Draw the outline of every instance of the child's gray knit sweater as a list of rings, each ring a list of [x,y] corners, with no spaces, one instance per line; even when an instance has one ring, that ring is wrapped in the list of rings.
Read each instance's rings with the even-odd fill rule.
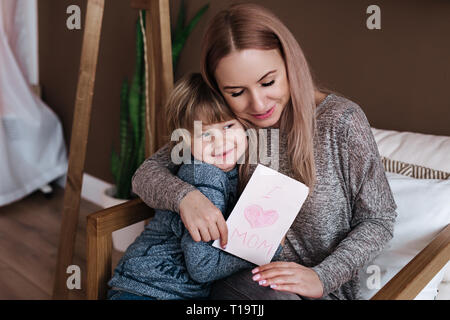
[[[212,281],[228,276],[242,269],[255,267],[255,265],[211,246],[212,242],[194,242],[178,214],[170,211],[156,210],[155,215],[143,232],[127,250],[115,269],[114,275],[107,285],[129,292],[153,297],[159,299],[182,299],[205,298],[209,295],[210,285]],[[225,172],[214,166],[204,163],[183,164],[177,174],[182,180],[194,186],[199,190],[221,210],[226,218],[236,202],[238,174],[236,168],[229,172]],[[278,247],[277,256],[281,251],[281,247]]]

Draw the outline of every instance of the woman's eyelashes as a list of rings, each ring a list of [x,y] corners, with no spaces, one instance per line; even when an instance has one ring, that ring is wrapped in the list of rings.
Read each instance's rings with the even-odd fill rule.
[[[245,90],[241,90],[240,92],[235,93],[231,93],[231,95],[232,97],[236,97],[240,96],[243,92]]]
[[[275,80],[272,80],[272,81],[265,83],[260,84],[264,87],[268,87],[272,86],[275,82]],[[234,97],[239,97],[244,91],[244,89],[238,92],[232,93],[231,92],[231,96]]]
[[[267,87],[272,86],[275,82],[275,80],[273,80],[267,83],[263,83],[262,85],[263,87]]]

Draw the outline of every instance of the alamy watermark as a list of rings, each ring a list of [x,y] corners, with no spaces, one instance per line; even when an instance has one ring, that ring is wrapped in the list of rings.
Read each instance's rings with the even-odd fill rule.
[[[377,5],[369,5],[366,10],[366,14],[371,14],[366,20],[366,25],[367,29],[372,30],[381,30],[381,8]],[[77,5],[69,5],[66,10],[66,13],[71,15],[66,19],[66,25],[69,30],[81,30],[81,8]]]
[[[377,5],[371,5],[367,8],[366,13],[368,14],[372,14],[367,18],[366,23],[366,25],[369,30],[373,30],[375,29],[380,30],[381,28],[381,10],[379,6]]]
[[[66,281],[66,285],[69,290],[77,289],[81,289],[81,270],[79,266],[77,265],[69,265],[66,270],[66,273],[71,274],[67,279]]]
[[[368,274],[372,274],[367,278],[366,283],[366,285],[369,290],[377,290],[381,289],[381,270],[379,266],[377,265],[369,265],[366,270],[367,275]]]
[[[81,28],[81,11],[79,6],[77,5],[71,5],[67,7],[66,12],[66,13],[71,15],[66,19],[66,25],[69,30],[80,30]]]

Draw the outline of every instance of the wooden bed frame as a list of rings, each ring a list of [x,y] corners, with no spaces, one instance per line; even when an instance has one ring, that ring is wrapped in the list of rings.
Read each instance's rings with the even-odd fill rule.
[[[111,259],[112,253],[112,232],[143,220],[152,218],[155,212],[140,199],[135,199],[119,205],[90,214],[87,218],[87,299],[104,299],[108,290],[107,283],[111,277],[112,273]],[[425,248],[377,293],[371,300],[412,300],[445,265],[450,260],[450,224]]]
[[[78,213],[90,115],[104,4],[104,0],[88,0],[88,5],[81,60],[71,144],[68,175],[64,200],[63,219],[61,230],[53,298],[58,299],[67,298],[68,294],[66,286],[66,267],[72,263],[78,217]],[[164,112],[157,112],[164,104],[173,84],[172,60],[170,34],[169,0],[131,0],[131,7],[138,9],[147,9],[147,28],[146,37],[148,49],[146,56],[149,64],[147,96],[151,99],[147,105],[146,152],[147,158],[164,143],[162,139],[165,128],[161,126]],[[87,299],[104,299],[108,290],[107,283],[112,273],[112,232],[146,219],[151,219],[155,212],[140,199],[135,199],[119,205],[90,214],[87,218]],[[371,300],[396,299],[413,299],[442,268],[450,260],[450,225],[448,225],[436,238],[375,295]]]

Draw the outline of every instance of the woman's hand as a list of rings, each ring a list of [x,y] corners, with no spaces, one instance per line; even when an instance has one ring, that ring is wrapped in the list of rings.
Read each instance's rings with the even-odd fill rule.
[[[269,286],[275,290],[291,292],[305,297],[314,298],[320,298],[323,294],[323,286],[316,272],[312,269],[303,266],[293,262],[274,262],[258,267],[252,270],[253,275],[253,280],[258,282],[261,286]]]
[[[194,241],[201,241],[208,242],[212,240],[216,240],[220,238],[221,245],[223,248],[226,246],[228,238],[228,229],[224,218],[220,210],[205,196],[199,190],[195,190],[190,192],[184,197],[180,203],[180,216],[184,224]]]

